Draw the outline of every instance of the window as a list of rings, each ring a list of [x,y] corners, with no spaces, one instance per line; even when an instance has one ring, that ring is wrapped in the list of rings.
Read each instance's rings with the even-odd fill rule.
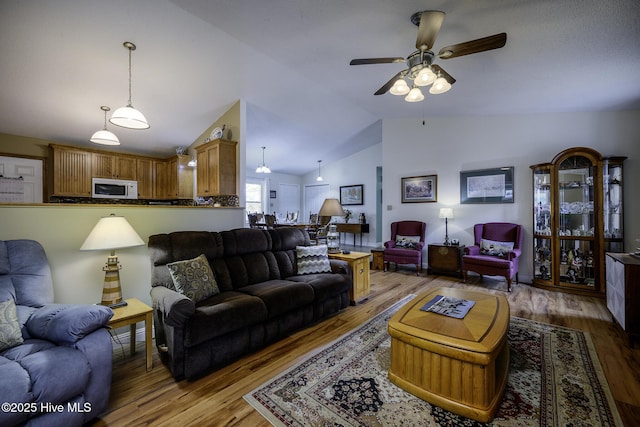
[[[247,213],[252,213],[257,212],[261,213],[265,211],[264,207],[266,188],[265,182],[262,180],[251,180],[247,178],[245,188],[246,200],[245,205]]]

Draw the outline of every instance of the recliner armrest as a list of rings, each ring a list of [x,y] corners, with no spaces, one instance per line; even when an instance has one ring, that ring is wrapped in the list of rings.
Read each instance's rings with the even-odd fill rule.
[[[165,323],[170,326],[182,326],[195,312],[195,303],[187,297],[175,291],[162,286],[156,286],[151,288],[151,295],[153,308],[162,312]]]
[[[343,260],[334,259],[330,259],[330,264],[332,272],[333,273],[348,274],[346,275],[351,274],[351,270],[348,262]]]
[[[60,345],[71,345],[93,332],[106,326],[113,315],[113,311],[108,307],[100,305],[80,305],[58,304],[48,304],[33,312],[25,324],[30,335],[35,338],[45,339]]]

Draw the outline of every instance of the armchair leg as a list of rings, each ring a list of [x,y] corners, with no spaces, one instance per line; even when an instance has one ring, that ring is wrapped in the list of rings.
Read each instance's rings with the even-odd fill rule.
[[[511,277],[507,277],[506,279],[507,279],[508,288],[508,292],[511,292],[512,288],[512,281]]]
[[[516,283],[517,285],[519,282],[518,275],[517,271],[515,275]]]
[[[467,277],[467,272],[468,271],[464,270],[462,272],[463,283],[466,283]]]

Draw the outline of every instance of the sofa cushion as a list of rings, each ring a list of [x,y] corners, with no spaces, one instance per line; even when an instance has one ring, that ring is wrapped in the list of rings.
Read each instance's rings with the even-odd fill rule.
[[[420,241],[421,237],[419,236],[412,236],[396,235],[395,240],[395,244],[397,247],[415,249]]]
[[[246,327],[265,322],[267,318],[267,308],[261,299],[240,292],[228,291],[212,296],[196,305],[195,314],[189,318],[185,327],[185,346],[191,347],[211,339]]]
[[[350,276],[344,274],[330,273],[321,273],[317,274],[312,274],[293,276],[287,278],[287,280],[298,282],[306,283],[313,288],[315,296],[314,302],[324,301],[335,296],[349,291],[351,286],[351,281]]]
[[[502,257],[506,257],[509,252],[513,250],[514,246],[514,242],[506,242],[496,241],[485,239],[481,239],[480,250],[481,254],[486,255],[490,255]]]
[[[297,274],[302,275],[302,274],[323,273],[331,273],[331,269],[328,257],[328,250],[327,245],[319,245],[315,246],[296,246],[297,268]]]
[[[178,261],[167,264],[169,270],[176,290],[191,299],[197,303],[209,297],[220,293],[215,278],[205,254],[202,254],[195,258],[187,260]]]
[[[14,300],[11,299],[6,301],[0,302],[0,351],[19,345],[23,343],[23,339],[21,331],[21,327],[18,321],[16,306]]]
[[[31,392],[31,381],[27,372],[16,362],[0,355],[0,372],[2,372],[2,379],[0,382],[0,402],[5,403],[28,403],[33,402],[34,398]],[[13,412],[7,411],[0,411],[0,425],[16,425],[27,420],[28,415],[28,411],[17,411]]]
[[[271,319],[285,313],[294,311],[306,305],[310,304],[314,301],[315,295],[312,287],[306,283],[278,279],[259,283],[240,288],[239,291],[258,297],[264,302],[268,312],[268,318]]]
[[[49,304],[33,312],[25,325],[31,337],[45,339],[60,344],[73,344],[98,329],[106,326],[113,315],[113,311],[108,307],[100,305],[81,305],[59,304]]]

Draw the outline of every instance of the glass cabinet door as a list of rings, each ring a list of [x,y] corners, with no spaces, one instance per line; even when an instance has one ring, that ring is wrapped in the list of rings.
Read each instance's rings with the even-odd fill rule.
[[[558,168],[558,215],[557,232],[559,239],[559,244],[557,248],[559,263],[559,278],[562,283],[580,286],[593,287],[595,283],[594,270],[593,266],[595,246],[595,235],[597,224],[597,220],[595,215],[594,178],[596,167],[589,158],[575,154],[561,162]]]
[[[552,233],[551,212],[551,206],[552,202],[551,193],[551,169],[547,166],[533,170],[534,186],[534,274],[537,279],[548,281],[552,281],[551,238]]]
[[[623,240],[623,200],[622,193],[623,189],[622,184],[622,161],[626,158],[610,158],[604,160],[603,167],[603,192],[604,196],[603,201],[604,232],[605,252],[624,252]]]

